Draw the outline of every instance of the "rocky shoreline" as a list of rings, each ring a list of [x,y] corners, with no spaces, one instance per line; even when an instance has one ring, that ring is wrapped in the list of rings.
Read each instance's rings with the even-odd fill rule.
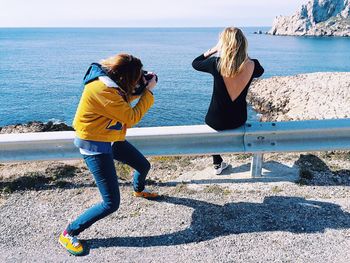
[[[253,84],[248,94],[248,102],[252,105],[255,110],[261,114],[261,121],[282,121],[299,120],[322,119],[350,118],[350,72],[333,72],[331,73],[318,73],[302,74],[294,76],[280,77],[274,77],[266,79],[260,79]]]
[[[277,16],[274,21],[273,25],[268,34],[275,35],[306,36],[331,36],[350,37],[350,0],[311,0],[300,8],[301,9],[291,16]]]
[[[64,131],[74,131],[73,127],[69,126],[64,123],[54,123],[51,121],[45,123],[40,121],[32,121],[25,124],[17,124],[0,127],[0,134],[19,133],[40,132]]]

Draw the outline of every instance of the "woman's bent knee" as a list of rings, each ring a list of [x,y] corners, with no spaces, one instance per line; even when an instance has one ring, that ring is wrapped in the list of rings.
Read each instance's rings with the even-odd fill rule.
[[[120,200],[116,200],[112,202],[104,202],[103,205],[104,210],[108,213],[109,213],[109,214],[114,212],[118,210],[120,205]]]

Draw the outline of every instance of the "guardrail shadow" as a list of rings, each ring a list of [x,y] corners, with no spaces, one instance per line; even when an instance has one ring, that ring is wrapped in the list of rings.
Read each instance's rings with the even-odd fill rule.
[[[243,182],[269,182],[290,181],[294,181],[299,168],[294,165],[291,167],[276,161],[268,161],[263,163],[262,168],[263,166],[263,175],[252,178],[242,178],[244,179],[236,178],[238,183]],[[223,171],[222,176],[231,175],[235,176],[235,174],[244,173],[250,173],[251,163],[246,164],[235,167],[230,166],[229,169]]]
[[[151,179],[147,179],[147,184],[151,184],[163,187],[169,187],[184,183],[197,184],[224,184],[268,182],[298,182],[307,185],[318,185],[322,186],[333,185],[350,185],[350,170],[343,169],[332,171],[323,160],[316,156],[311,154],[301,155],[292,167],[283,164],[275,161],[263,162],[264,176],[252,178],[235,178],[235,175],[250,171],[250,163],[245,164],[233,167],[231,166],[218,176],[212,176],[209,178],[194,177],[193,179],[181,180],[181,176],[177,179],[173,181],[163,182],[158,182]],[[56,167],[57,171],[53,169],[49,169],[43,173],[30,173],[10,181],[0,181],[0,192],[9,192],[31,190],[51,190],[59,188],[64,189],[91,187],[96,187],[91,175],[91,180],[86,180],[83,182],[76,182],[73,176],[82,176],[74,174],[77,167],[66,165]],[[120,186],[128,186],[132,184],[131,181],[120,180]],[[322,179],[312,175],[317,173],[322,171]],[[201,170],[193,173],[201,174]]]
[[[239,166],[234,166],[230,165],[227,169],[223,171],[221,175],[216,176],[214,175],[209,178],[201,178],[201,176],[196,176],[202,172],[194,172],[194,178],[190,179],[187,175],[187,180],[176,180],[157,184],[161,186],[174,186],[180,183],[199,184],[209,184],[214,183],[218,184],[241,183],[257,183],[262,182],[266,183],[273,182],[295,182],[307,185],[318,185],[322,186],[331,185],[350,185],[350,170],[343,169],[339,170],[331,170],[325,162],[315,155],[309,154],[304,155],[300,155],[299,159],[295,161],[292,166],[288,166],[276,161],[268,161],[263,163],[263,168],[264,172],[262,176],[252,178],[248,176],[244,178],[239,174],[250,172],[251,163],[247,163]],[[317,177],[312,174],[318,175],[316,174],[322,171],[322,178]]]
[[[275,182],[281,182],[285,181],[290,182],[295,182],[298,177],[298,168],[294,166],[290,167],[281,163],[274,161],[268,161],[263,164],[264,172],[263,176],[255,177],[254,178],[250,177],[250,168],[251,164],[247,163],[239,166],[235,166],[229,165],[229,167],[223,171],[221,175],[213,175],[214,171],[193,171],[193,179],[189,178],[188,174],[186,178],[180,177],[172,181],[160,183],[156,185],[163,186],[175,186],[180,183],[199,184],[226,184],[230,183],[234,184],[240,183]],[[243,179],[242,177],[242,173],[247,173]],[[206,173],[206,176],[201,176],[201,173]],[[209,178],[208,177],[209,172],[210,173]]]
[[[181,231],[152,236],[141,236],[105,238],[100,238],[85,240],[91,249],[103,247],[138,247],[171,246],[205,241],[219,237],[228,235],[249,233],[283,231],[299,234],[304,233],[321,233],[328,229],[346,229],[350,228],[350,213],[344,212],[339,205],[325,202],[307,200],[303,198],[293,197],[273,196],[265,198],[263,203],[251,203],[247,202],[229,203],[222,206],[206,202],[193,199],[166,196],[158,202],[161,202],[184,206],[194,209],[190,226]],[[166,220],[161,223],[166,224]]]

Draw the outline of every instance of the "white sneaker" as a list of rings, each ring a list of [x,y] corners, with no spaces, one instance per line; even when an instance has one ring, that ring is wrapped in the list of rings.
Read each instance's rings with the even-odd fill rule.
[[[226,169],[228,166],[228,164],[224,162],[222,162],[221,165],[214,166],[215,173],[216,175],[220,175],[224,169]]]

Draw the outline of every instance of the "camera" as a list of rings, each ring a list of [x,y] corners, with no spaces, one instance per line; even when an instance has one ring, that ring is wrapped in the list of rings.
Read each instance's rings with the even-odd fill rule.
[[[142,75],[135,88],[133,95],[141,95],[144,91],[144,90],[148,84],[149,81],[155,76],[156,83],[158,80],[158,76],[154,73],[143,70],[142,71]],[[143,77],[146,81],[145,83],[143,79]]]

